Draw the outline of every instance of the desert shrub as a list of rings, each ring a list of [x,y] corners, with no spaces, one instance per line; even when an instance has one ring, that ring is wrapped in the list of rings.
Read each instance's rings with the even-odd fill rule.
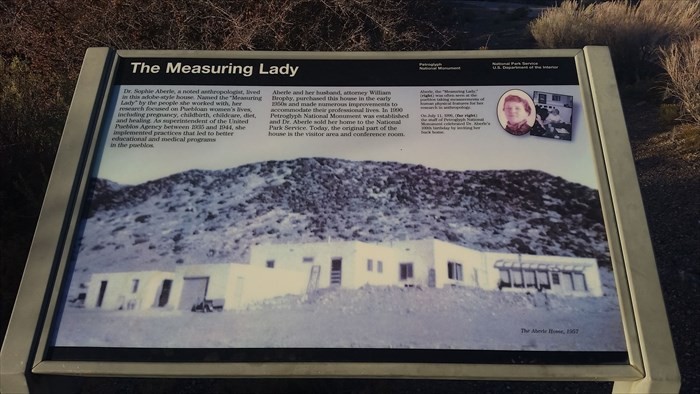
[[[679,119],[681,117],[681,113],[679,105],[672,103],[662,103],[659,107],[659,119],[662,125],[672,125],[676,123]]]
[[[22,2],[15,0],[14,4],[6,6],[9,17],[4,22],[7,40],[0,48],[3,53],[13,51],[30,61],[33,67],[56,70],[60,69],[74,77],[86,48],[92,46],[108,46],[124,49],[211,49],[234,50],[326,50],[331,51],[439,49],[450,38],[428,21],[437,21],[442,9],[438,0],[245,0],[234,2],[223,0],[208,0],[188,2],[176,0],[149,0],[139,1],[117,0],[57,0],[49,2],[36,1]]]
[[[667,96],[675,100],[680,108],[680,118],[691,122],[700,127],[700,34],[692,39],[673,44],[666,49],[661,49],[661,63],[664,69],[668,81],[666,85],[666,92]]]
[[[588,45],[609,45],[618,78],[623,82],[633,82],[658,73],[658,49],[679,41],[700,30],[700,2],[693,0],[659,1],[653,0],[641,0],[636,4],[620,0],[584,5],[572,0],[566,0],[558,7],[547,9],[529,26],[530,31],[540,47],[547,48],[578,48]]]
[[[682,153],[689,154],[689,159],[697,161],[700,156],[700,125],[694,124],[680,124],[675,126],[674,126],[671,134],[672,138],[681,142],[678,150]]]

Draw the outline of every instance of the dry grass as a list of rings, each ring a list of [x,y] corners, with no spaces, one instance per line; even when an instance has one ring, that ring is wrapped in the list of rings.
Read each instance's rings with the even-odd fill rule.
[[[673,138],[680,142],[678,144],[680,153],[690,161],[699,162],[700,160],[700,125],[694,124],[682,124],[674,127],[673,130]]]
[[[693,35],[700,30],[700,2],[693,0],[676,0],[672,1],[642,0],[636,5],[621,0],[583,5],[573,0],[566,0],[558,7],[548,9],[537,19],[530,24],[530,31],[540,47],[547,48],[578,48],[588,45],[605,45],[610,47],[611,52],[618,76],[622,81],[633,82],[655,75],[658,71],[658,49]]]
[[[700,34],[697,37],[677,43],[675,43],[666,49],[661,49],[661,63],[666,73],[668,80],[666,90],[666,94],[678,102],[681,110],[681,120],[691,121],[696,127],[700,127]]]
[[[440,49],[451,38],[437,27],[442,6],[440,0],[244,0],[233,2],[225,0],[204,0],[188,2],[177,0],[55,0],[51,2],[12,0],[0,5],[0,25],[5,33],[6,40],[0,40],[0,54],[17,54],[28,61],[33,69],[59,70],[75,78],[86,47],[109,46],[121,49],[279,50],[331,51]]]

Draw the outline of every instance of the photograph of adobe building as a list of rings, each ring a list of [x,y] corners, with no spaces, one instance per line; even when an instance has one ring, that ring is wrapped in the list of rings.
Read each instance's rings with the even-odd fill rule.
[[[92,275],[85,300],[85,307],[109,310],[141,310],[153,308],[198,311],[243,309],[256,302],[284,295],[308,295],[319,289],[335,287],[350,289],[358,289],[366,285],[429,288],[464,287],[495,291],[524,292],[539,292],[580,297],[599,297],[603,295],[598,265],[594,258],[532,255],[508,253],[483,252],[436,239],[424,239],[384,243],[369,243],[357,241],[332,241],[309,243],[264,244],[252,246],[250,263],[210,264],[194,264],[178,266],[174,272],[148,271],[97,273]]]

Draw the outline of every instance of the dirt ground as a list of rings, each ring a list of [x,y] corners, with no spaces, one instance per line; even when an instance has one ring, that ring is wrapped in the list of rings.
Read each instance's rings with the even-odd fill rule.
[[[696,392],[700,387],[700,377],[697,366],[700,361],[700,346],[696,338],[700,328],[697,319],[691,317],[697,313],[698,293],[700,285],[700,199],[700,151],[695,142],[678,130],[658,132],[669,128],[659,124],[653,104],[638,100],[629,100],[624,102],[629,134],[660,278],[682,378],[682,392]],[[695,130],[696,135],[700,130]]]

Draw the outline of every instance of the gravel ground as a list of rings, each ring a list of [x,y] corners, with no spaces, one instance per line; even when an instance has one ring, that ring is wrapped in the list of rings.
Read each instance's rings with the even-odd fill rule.
[[[291,295],[275,298],[246,310],[204,314],[179,311],[110,311],[70,308],[65,310],[56,343],[61,346],[131,347],[254,348],[404,348],[554,351],[624,351],[624,337],[615,295],[600,297],[571,297],[550,295],[546,304],[541,297],[539,303],[524,294],[464,288],[427,289],[411,289],[367,286],[357,290],[343,289],[324,289],[309,302],[303,302],[301,296]],[[522,333],[522,329],[561,330],[561,334],[543,333]],[[576,327],[576,333],[565,332]]]
[[[682,377],[682,392],[700,392],[700,343],[696,340],[700,327],[696,316],[698,308],[700,281],[700,194],[700,149],[686,140],[682,133],[675,131],[659,133],[653,131],[663,129],[658,123],[655,106],[643,101],[624,103],[629,133],[658,269],[677,356]]]

